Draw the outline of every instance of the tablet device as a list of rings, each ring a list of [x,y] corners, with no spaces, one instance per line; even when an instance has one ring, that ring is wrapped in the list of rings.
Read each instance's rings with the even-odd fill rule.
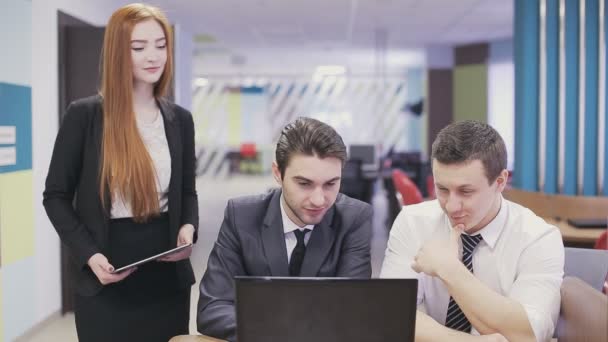
[[[191,242],[190,244],[183,245],[149,257],[121,267],[117,269],[116,269],[112,272],[113,274],[122,272],[145,263],[156,260],[165,256],[176,253],[182,250],[191,246],[192,246]]]

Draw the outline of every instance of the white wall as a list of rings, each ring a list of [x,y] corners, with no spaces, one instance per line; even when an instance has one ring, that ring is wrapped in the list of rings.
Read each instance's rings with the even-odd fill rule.
[[[513,171],[514,151],[514,70],[513,62],[502,62],[492,63],[488,64],[488,123],[498,131],[502,137],[506,146],[508,158],[507,168]]]
[[[104,26],[112,12],[120,6],[130,2],[122,0],[99,0],[93,1],[71,0],[33,0],[32,5],[32,95],[33,175],[35,240],[36,308],[35,322],[39,322],[61,309],[60,252],[60,242],[42,206],[42,195],[46,175],[58,126],[58,51],[57,10],[61,11],[97,26]],[[191,44],[187,45],[192,36],[182,29],[176,39],[178,46],[188,50],[178,52],[176,79],[176,101],[186,108],[191,108]]]
[[[175,102],[188,110],[192,110],[192,95],[193,89],[192,82],[193,76],[193,71],[192,67],[193,63],[193,34],[183,25],[176,22],[174,26],[175,44],[175,79]],[[174,18],[170,18],[170,20],[174,20]]]
[[[507,39],[490,43],[490,54],[488,64],[488,112],[487,116],[489,124],[493,126],[501,135],[505,143],[508,156],[508,169],[513,170],[514,154],[514,119],[515,113],[514,106],[515,102],[514,97],[514,73],[513,50],[513,40]]]

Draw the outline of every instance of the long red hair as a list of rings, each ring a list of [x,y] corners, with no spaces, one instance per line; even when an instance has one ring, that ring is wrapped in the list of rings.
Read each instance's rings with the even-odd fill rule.
[[[130,204],[134,220],[141,222],[160,211],[156,183],[156,173],[150,156],[138,131],[133,105],[133,69],[131,59],[131,36],[135,25],[146,20],[154,20],[159,23],[165,33],[167,58],[163,73],[154,87],[154,95],[157,99],[165,95],[171,83],[173,72],[173,37],[170,25],[165,15],[156,7],[136,3],[124,6],[113,13],[105,30],[103,49],[101,87],[100,92],[103,99],[103,125],[102,154],[100,178],[100,196],[105,208],[105,199],[108,191],[112,200],[119,194]]]

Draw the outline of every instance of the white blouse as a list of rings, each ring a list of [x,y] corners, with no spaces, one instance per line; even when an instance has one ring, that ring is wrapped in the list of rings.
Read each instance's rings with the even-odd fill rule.
[[[158,193],[159,207],[161,212],[166,212],[168,209],[168,193],[171,174],[171,159],[165,132],[163,117],[159,111],[154,122],[146,123],[137,120],[137,126],[141,137],[153,162],[156,174],[156,185]],[[117,193],[114,197],[111,210],[111,218],[124,218],[133,216],[130,203]]]

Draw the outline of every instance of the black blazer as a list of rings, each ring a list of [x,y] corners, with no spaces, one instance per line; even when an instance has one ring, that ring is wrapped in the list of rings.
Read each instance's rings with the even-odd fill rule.
[[[99,194],[100,156],[103,120],[102,107],[102,100],[100,96],[93,96],[75,101],[69,105],[62,124],[57,135],[43,195],[43,204],[49,218],[71,256],[71,272],[77,293],[86,296],[94,295],[102,289],[102,285],[87,264],[88,259],[97,252],[107,255],[110,198],[106,195],[104,211]],[[171,160],[171,173],[168,198],[168,210],[170,225],[170,245],[176,245],[179,227],[190,222],[195,228],[195,242],[198,229],[198,206],[195,182],[194,126],[191,114],[186,110],[174,104],[160,99],[158,103],[162,113]],[[194,283],[194,276],[189,259],[176,262],[179,284],[185,287]]]
[[[281,190],[273,190],[264,195],[250,196],[230,200],[227,205],[223,222],[216,242],[209,257],[207,269],[201,281],[197,320],[198,331],[206,335],[234,341],[236,337],[236,333],[234,276],[274,276],[289,277],[286,245],[280,206]],[[335,203],[325,215],[320,223],[315,226],[308,241],[301,271],[302,277],[344,277],[371,278],[371,268],[370,245],[372,229],[372,207],[368,204],[339,194]]]

